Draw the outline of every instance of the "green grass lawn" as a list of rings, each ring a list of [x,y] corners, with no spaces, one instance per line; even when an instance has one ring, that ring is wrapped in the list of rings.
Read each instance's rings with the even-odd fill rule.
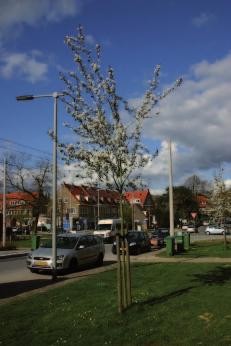
[[[192,258],[203,257],[211,257],[230,258],[231,256],[231,245],[229,242],[226,249],[224,246],[223,240],[211,240],[209,241],[202,241],[193,243],[190,245],[190,249],[185,251],[181,253],[177,253],[173,256],[176,257],[188,257]],[[168,256],[165,250],[164,252],[161,253],[157,256],[164,257],[168,257]]]
[[[18,249],[22,248],[26,248],[31,249],[32,244],[31,235],[27,235],[23,236],[18,236],[17,239],[12,241],[11,244],[15,246]],[[51,234],[39,234],[41,240],[43,239],[47,239],[51,238]]]
[[[231,316],[230,305],[231,283],[231,265],[197,264],[138,264],[132,266],[133,306],[121,315],[117,313],[116,271],[105,272],[77,282],[23,299],[0,306],[0,345],[24,345],[85,345],[109,345],[148,346],[181,345],[185,346],[204,345],[231,345]]]

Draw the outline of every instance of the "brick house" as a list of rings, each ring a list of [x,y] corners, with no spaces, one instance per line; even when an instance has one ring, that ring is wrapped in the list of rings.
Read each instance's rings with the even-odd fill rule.
[[[145,190],[139,191],[126,192],[124,195],[125,198],[131,206],[132,208],[132,224],[134,225],[131,227],[136,229],[141,227],[141,228],[145,230],[153,227],[154,215],[154,202],[149,190]]]
[[[77,186],[63,183],[58,190],[58,217],[59,225],[67,229],[94,229],[98,219],[111,218],[118,218],[119,204],[119,196],[118,192],[105,189],[99,189],[87,186]]]
[[[198,194],[200,195],[197,195],[197,200],[199,204],[199,208],[203,210],[206,208],[207,208],[208,204],[208,197],[202,194]]]
[[[22,192],[14,192],[6,194],[6,225],[10,227],[10,226],[13,227],[17,225],[26,225],[30,224],[33,217],[33,208],[32,204],[34,197],[29,194]],[[2,214],[3,208],[3,196],[4,195],[0,194],[0,211]],[[37,192],[34,192],[33,195],[36,196]]]

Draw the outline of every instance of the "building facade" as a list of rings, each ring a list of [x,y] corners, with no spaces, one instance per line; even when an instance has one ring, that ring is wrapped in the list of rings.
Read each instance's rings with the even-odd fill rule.
[[[98,219],[113,218],[118,218],[119,212],[119,196],[118,192],[105,189],[99,189],[87,186],[77,186],[64,183],[58,190],[58,214],[59,226],[65,229],[74,229],[78,230],[89,229],[95,229]]]
[[[6,194],[6,226],[9,227],[13,227],[22,225],[23,226],[31,224],[31,221],[33,217],[33,209],[32,202],[34,198],[29,194],[22,192],[12,192],[14,193],[10,193]],[[3,210],[3,196],[4,195],[0,194],[0,211],[2,214]],[[34,197],[37,193],[33,193]]]
[[[123,195],[127,201],[131,206],[132,212],[131,211],[132,224],[132,228],[135,229],[141,229],[145,230],[149,229],[153,227],[155,222],[154,209],[154,202],[149,190],[147,189],[148,190],[136,191],[127,192]]]

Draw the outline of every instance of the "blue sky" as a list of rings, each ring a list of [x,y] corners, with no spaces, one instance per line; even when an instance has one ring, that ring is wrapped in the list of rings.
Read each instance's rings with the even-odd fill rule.
[[[64,36],[75,34],[76,28],[80,23],[84,26],[90,44],[101,43],[103,47],[103,64],[112,65],[115,71],[120,93],[127,98],[135,102],[141,98],[155,65],[160,63],[162,70],[161,81],[163,86],[169,85],[179,76],[183,76],[185,82],[177,92],[164,101],[159,118],[148,121],[145,128],[145,140],[149,145],[160,149],[160,156],[143,171],[151,189],[155,191],[163,190],[168,185],[166,139],[170,137],[174,144],[174,183],[179,184],[192,174],[197,174],[203,178],[211,179],[216,169],[222,164],[225,168],[225,178],[229,182],[231,155],[230,124],[231,104],[230,100],[231,80],[231,62],[230,23],[231,3],[225,0],[217,1],[145,0],[39,0],[9,0],[0,2],[0,51],[1,117],[0,147],[30,152],[29,148],[19,146],[3,140],[9,140],[45,151],[51,152],[52,145],[47,133],[52,126],[52,116],[53,108],[52,99],[44,99],[18,103],[14,96],[24,94],[44,94],[62,90],[64,86],[59,80],[58,74],[60,70],[73,70],[74,66],[70,52],[64,44]],[[65,111],[61,105],[59,111],[59,134],[63,136],[62,122],[66,120]],[[36,155],[42,154],[34,151]]]

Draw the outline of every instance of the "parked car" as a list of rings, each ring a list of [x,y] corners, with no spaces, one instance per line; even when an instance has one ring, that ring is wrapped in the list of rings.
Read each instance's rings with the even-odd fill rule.
[[[183,224],[181,228],[183,229],[181,230],[187,230],[188,226],[188,224]]]
[[[188,227],[185,229],[186,232],[193,233],[197,232],[197,229],[195,225],[194,224],[190,224],[186,226]]]
[[[151,251],[151,246],[148,235],[145,232],[141,231],[128,231],[127,235],[127,239],[129,248],[129,253],[132,255],[137,255],[143,252],[146,252]],[[116,241],[114,241],[112,247],[112,253],[115,254],[117,253],[116,248]]]
[[[69,270],[73,271],[78,269],[80,266],[94,264],[98,265],[102,265],[105,252],[105,248],[103,242],[101,238],[93,235],[87,234],[84,232],[80,232],[76,234],[69,233],[57,235],[57,264],[56,266],[58,271]],[[29,254],[27,258],[27,266],[32,272],[47,271],[51,271],[53,263],[52,262],[52,244],[50,238],[49,240],[41,241],[40,247]]]
[[[167,228],[158,228],[157,230],[161,232],[163,234],[164,238],[165,238],[170,235],[169,229]]]
[[[151,246],[155,248],[160,248],[164,246],[164,237],[163,233],[159,230],[154,230],[156,231],[149,232],[149,238]]]
[[[227,234],[227,230],[226,232],[225,229],[216,225],[210,225],[206,227],[205,232],[205,233],[209,235],[214,234],[218,235],[221,234],[225,234],[225,231]]]

